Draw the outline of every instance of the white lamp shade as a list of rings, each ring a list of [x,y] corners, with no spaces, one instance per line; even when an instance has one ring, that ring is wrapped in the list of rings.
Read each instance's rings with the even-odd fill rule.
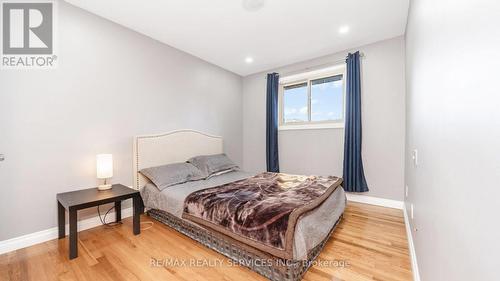
[[[112,154],[98,154],[100,155],[96,155],[96,162],[97,178],[100,179],[105,179],[113,177],[113,161]]]

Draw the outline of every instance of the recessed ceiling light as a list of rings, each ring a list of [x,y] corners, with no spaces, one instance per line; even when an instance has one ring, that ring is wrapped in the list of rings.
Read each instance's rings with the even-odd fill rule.
[[[245,60],[245,62],[249,64],[253,62],[255,60],[251,57],[246,57]]]
[[[349,32],[349,26],[345,25],[343,27],[342,25],[339,29],[339,33],[341,34],[345,34]]]

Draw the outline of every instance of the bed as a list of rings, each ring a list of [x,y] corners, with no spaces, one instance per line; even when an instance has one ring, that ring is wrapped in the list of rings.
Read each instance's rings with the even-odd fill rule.
[[[209,225],[202,225],[200,221],[186,219],[185,204],[193,194],[230,185],[236,183],[243,183],[247,180],[263,175],[237,170],[204,180],[191,181],[172,186],[161,191],[151,182],[139,172],[141,169],[173,163],[183,162],[192,157],[200,155],[209,155],[223,153],[223,138],[191,130],[181,130],[168,133],[156,135],[139,136],[134,138],[134,187],[140,191],[148,215],[210,248],[272,280],[299,280],[319,254],[342,217],[346,202],[346,198],[342,188],[329,188],[330,192],[314,207],[304,211],[297,219],[290,231],[292,239],[288,247],[290,251],[273,251],[273,247],[267,247],[258,242],[253,243],[252,239],[239,239],[240,236]],[[263,173],[274,178],[276,175]]]

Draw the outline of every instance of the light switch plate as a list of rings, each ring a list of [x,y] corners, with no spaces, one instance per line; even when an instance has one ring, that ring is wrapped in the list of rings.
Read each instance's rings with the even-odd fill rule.
[[[417,167],[419,163],[418,162],[418,150],[416,149],[415,148],[412,152],[412,159],[415,167]]]
[[[409,189],[407,184],[405,187],[405,198],[409,197],[408,196],[408,191],[409,193],[408,189]]]

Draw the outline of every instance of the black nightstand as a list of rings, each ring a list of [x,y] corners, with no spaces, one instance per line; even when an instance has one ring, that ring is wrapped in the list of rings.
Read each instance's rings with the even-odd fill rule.
[[[132,198],[133,200],[133,233],[137,236],[140,232],[140,215],[143,211],[143,205],[139,191],[120,184],[114,184],[110,190],[99,191],[97,188],[93,188],[57,194],[58,208],[58,221],[59,239],[65,238],[65,208],[69,213],[69,260],[78,257],[77,236],[77,210],[88,208],[108,203],[115,202],[116,221],[121,221],[121,201]]]

